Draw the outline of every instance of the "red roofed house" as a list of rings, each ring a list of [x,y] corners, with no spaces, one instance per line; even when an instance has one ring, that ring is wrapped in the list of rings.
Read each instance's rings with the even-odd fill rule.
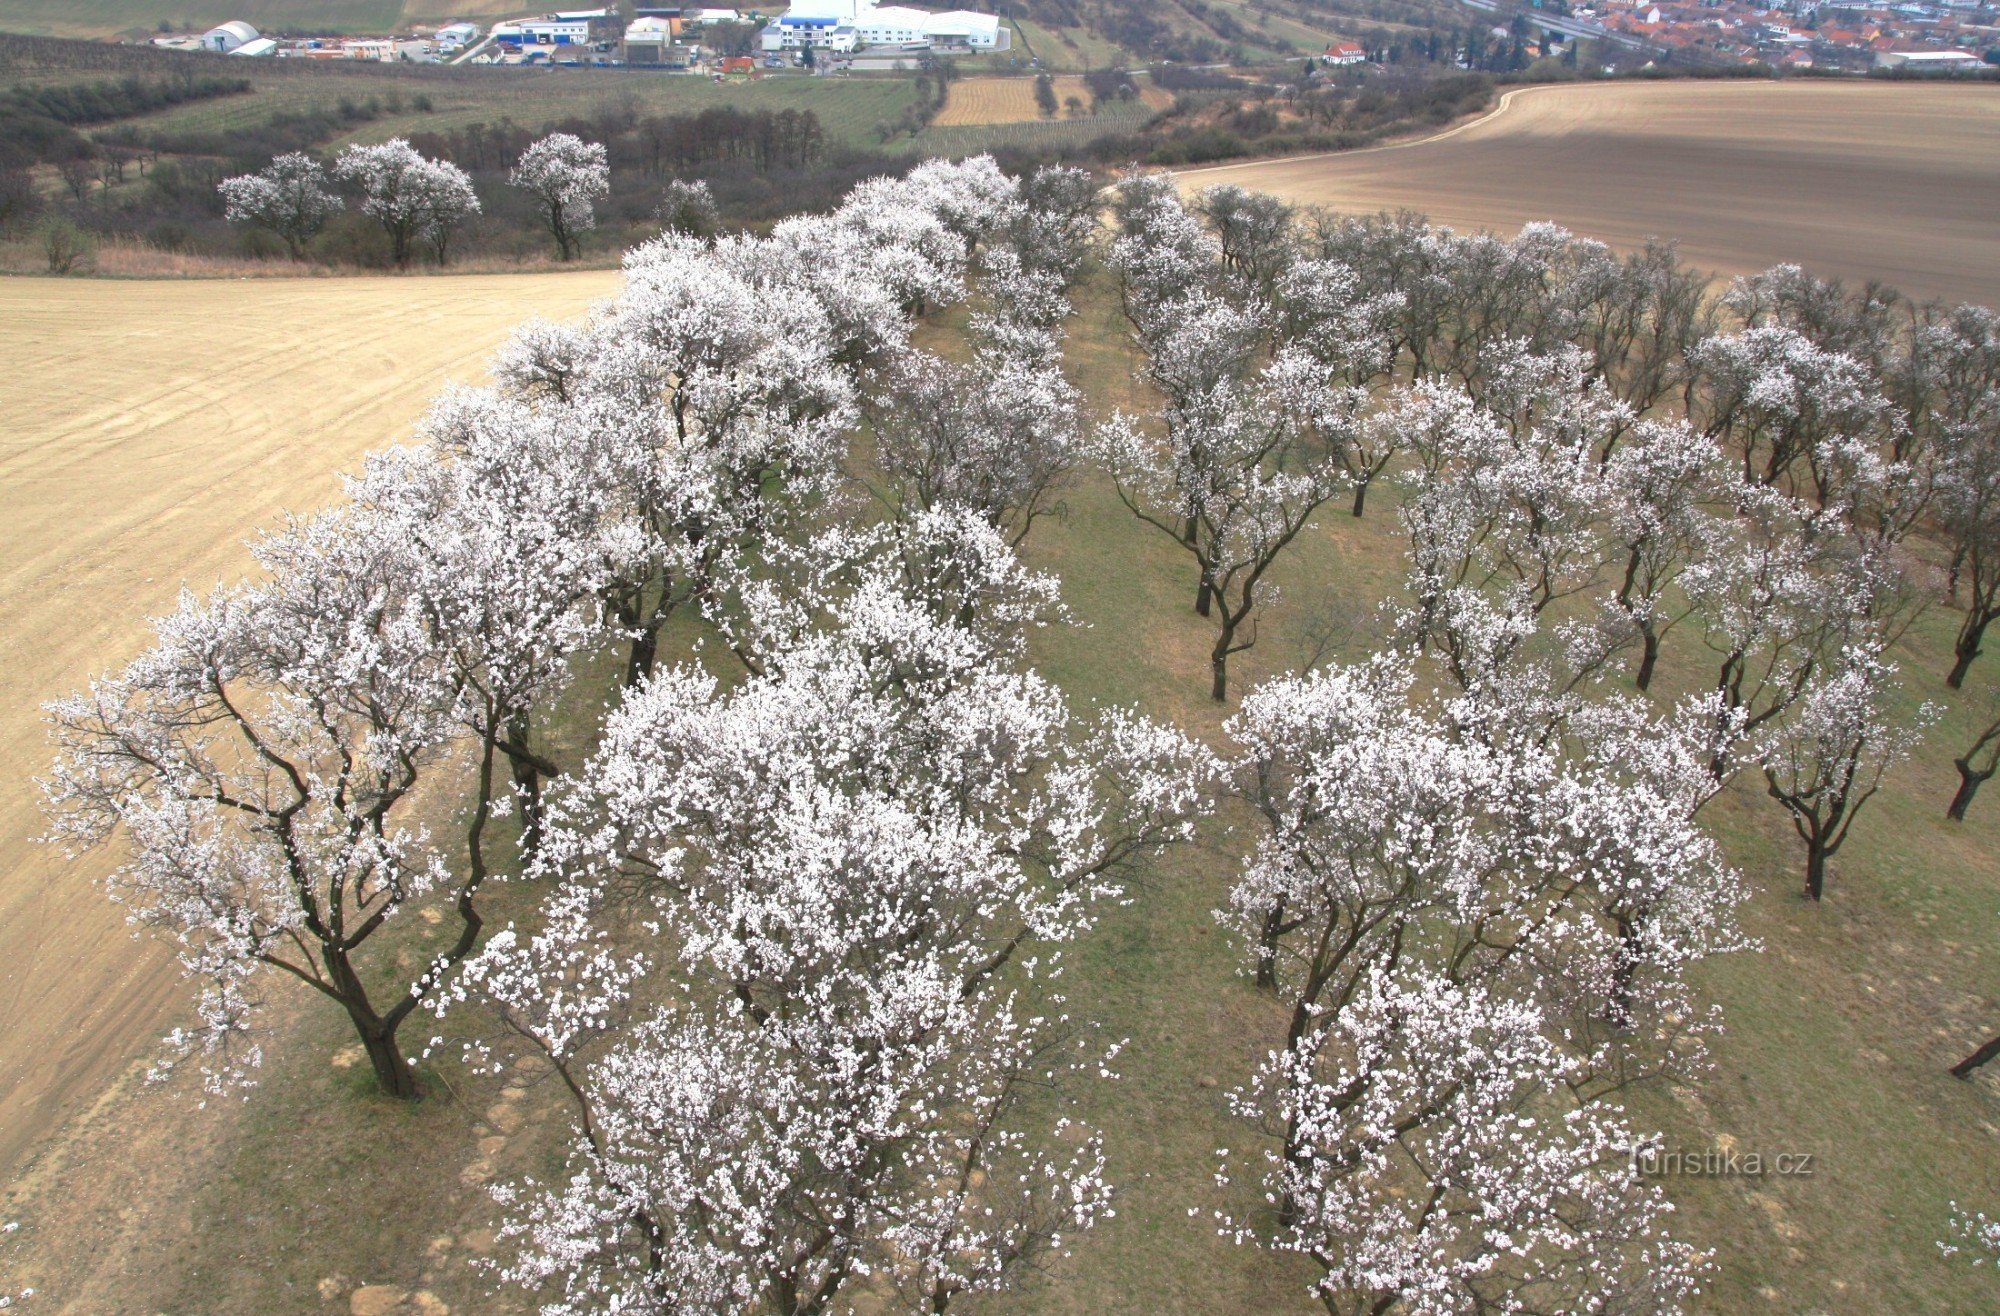
[[[1366,61],[1366,52],[1359,44],[1352,42],[1339,42],[1328,46],[1323,55],[1323,61],[1328,64],[1341,65],[1360,64]]]

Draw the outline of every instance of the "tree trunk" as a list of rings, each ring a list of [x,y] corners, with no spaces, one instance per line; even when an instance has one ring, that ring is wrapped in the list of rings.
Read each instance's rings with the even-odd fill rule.
[[[2000,1054],[2000,1036],[1996,1036],[1984,1044],[1952,1068],[1949,1072],[1956,1078],[1967,1079],[1978,1069]]]
[[[1607,1003],[1607,1020],[1615,1029],[1626,1030],[1632,1026],[1633,1014],[1632,1007],[1636,967],[1642,953],[1634,921],[1622,914],[1614,915],[1619,940],[1619,950],[1614,963],[1613,980]]]
[[[521,848],[524,854],[532,855],[538,851],[542,839],[544,814],[542,774],[536,766],[524,756],[510,756],[511,773],[522,814]],[[523,714],[510,719],[509,734],[514,743],[524,748],[528,747],[531,728],[528,718]]]
[[[1960,783],[1947,810],[1947,819],[1954,821],[1963,821],[1967,810],[1981,784],[1992,775],[1992,771],[1980,772],[1974,769],[1967,759],[1958,759],[1954,761],[1960,777]]]
[[[1355,493],[1351,509],[1352,517],[1359,518],[1363,516],[1369,484],[1368,478],[1361,478],[1356,481]]]
[[[1218,640],[1211,654],[1212,687],[1211,696],[1215,702],[1226,702],[1228,681],[1227,676],[1227,665],[1236,626],[1225,619]],[[1225,606],[1225,618],[1228,611]]]
[[[1979,656],[1985,624],[1976,611],[1968,616],[1955,645],[1956,663],[1947,677],[1947,683],[1950,688],[1957,689],[1961,688],[1972,662]]]
[[[658,630],[656,626],[647,626],[636,631],[631,641],[625,679],[626,687],[632,687],[651,675],[657,658]]]
[[[417,1100],[422,1094],[414,1070],[402,1052],[394,1032],[377,1025],[373,1027],[364,1026],[357,1017],[356,1022],[361,1031],[362,1042],[370,1060],[379,1089],[386,1095],[402,1100]]]
[[[1260,934],[1260,953],[1256,973],[1256,985],[1258,989],[1277,991],[1276,963],[1278,946],[1286,905],[1284,900],[1280,899],[1266,917]]]
[[[1817,838],[1808,838],[1807,848],[1806,896],[1816,902],[1822,900],[1825,881],[1827,856],[1824,842]]]
[[[1643,643],[1642,658],[1636,677],[1636,688],[1642,692],[1647,691],[1654,676],[1660,645],[1659,637],[1649,624],[1642,628]]]
[[[1213,587],[1205,576],[1199,584],[1194,608],[1197,614],[1202,617],[1210,617],[1212,610]]]

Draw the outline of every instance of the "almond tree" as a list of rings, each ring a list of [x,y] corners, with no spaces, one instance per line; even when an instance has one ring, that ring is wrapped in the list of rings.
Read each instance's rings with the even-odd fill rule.
[[[1389,338],[1387,366],[1392,376],[1407,360],[1412,384],[1437,372],[1434,357],[1452,292],[1455,243],[1450,231],[1436,228],[1412,210],[1369,216],[1320,216],[1315,220],[1312,246],[1320,260],[1334,262],[1354,272],[1361,296],[1393,308],[1385,326]]]
[[[413,591],[459,695],[453,710],[468,736],[511,768],[525,849],[534,850],[541,838],[543,780],[562,770],[535,746],[535,723],[570,681],[572,657],[605,639],[599,603],[615,553],[615,451],[602,441],[602,432],[561,408],[537,408],[486,391],[456,390],[441,398],[423,424],[428,451],[397,450],[372,458],[349,494],[412,544]]]
[[[1457,710],[1439,719],[1412,705],[1408,661],[1384,654],[1369,664],[1274,680],[1250,692],[1229,730],[1244,748],[1235,771],[1259,819],[1255,845],[1221,918],[1243,938],[1259,977],[1288,1008],[1286,1033],[1233,1104],[1272,1136],[1262,1183],[1282,1209],[1275,1233],[1237,1224],[1238,1235],[1311,1257],[1327,1272],[1317,1291],[1330,1310],[1507,1308],[1510,1301],[1557,1310],[1591,1292],[1629,1293],[1637,1306],[1673,1306],[1696,1269],[1692,1253],[1658,1236],[1659,1197],[1635,1183],[1625,1156],[1633,1140],[1603,1101],[1633,1079],[1697,1061],[1702,1020],[1686,981],[1692,964],[1743,945],[1734,920],[1745,891],[1692,818],[1706,792],[1697,717],[1649,718],[1637,708],[1601,709],[1577,733],[1573,760],[1551,743],[1495,745],[1456,734]]]
[[[111,880],[138,920],[176,939],[189,974],[204,981],[203,1030],[179,1041],[209,1053],[212,1082],[244,1076],[257,1059],[227,1054],[255,1004],[246,983],[258,967],[277,967],[310,983],[349,1013],[385,1093],[413,1098],[419,1086],[396,1037],[424,986],[398,987],[384,1004],[355,963],[362,945],[406,903],[441,889],[452,894],[461,932],[424,975],[437,974],[472,951],[482,926],[474,899],[490,872],[491,827],[519,806],[531,847],[539,829],[540,774],[554,768],[528,745],[530,719],[568,679],[568,659],[598,636],[591,609],[604,559],[594,538],[603,505],[585,447],[573,430],[474,395],[451,397],[429,424],[433,446],[378,454],[350,487],[352,503],[262,542],[257,554],[270,579],[183,605],[161,625],[161,643],[124,673],[50,709],[63,751],[47,793],[60,838],[93,845],[122,829],[134,856]],[[469,757],[474,782],[461,851],[405,821],[411,792],[448,754]]]
[[[482,207],[470,177],[454,163],[431,160],[415,179],[425,218],[419,234],[430,249],[433,259],[441,266],[447,264],[451,241],[465,221],[481,212]]]
[[[1632,1153],[1636,1137],[1614,1108],[1596,1104],[1568,1108],[1558,1097],[1580,1064],[1549,1039],[1539,1010],[1418,967],[1395,978],[1385,968],[1372,971],[1326,1027],[1272,1063],[1234,1104],[1243,1116],[1281,1118],[1308,1142],[1312,1154],[1273,1163],[1264,1183],[1288,1205],[1277,1230],[1265,1234],[1237,1225],[1236,1237],[1308,1258],[1323,1271],[1313,1293],[1331,1313],[1584,1310],[1674,1312],[1701,1290],[1709,1259],[1665,1233],[1671,1206],[1661,1188],[1641,1179]]]
[[[2000,614],[2000,391],[1970,408],[1966,419],[1952,427],[1942,461],[1939,518],[1952,551],[1952,584],[1954,595],[1962,588],[1966,611],[1954,643],[1954,663],[1946,679],[1951,688],[1961,688],[1972,664],[1982,652],[1986,631]]]
[[[312,239],[322,230],[329,219],[343,208],[340,197],[329,188],[326,172],[319,163],[301,152],[276,156],[267,167],[258,173],[230,177],[217,186],[225,204],[225,218],[233,223],[243,223],[262,228],[283,240],[293,260],[302,260]]]
[[[1823,350],[1845,354],[1879,375],[1888,356],[1901,297],[1893,288],[1871,281],[1852,294],[1839,279],[1819,280],[1795,264],[1780,264],[1754,275],[1734,279],[1721,300],[1724,308],[1738,316],[1747,328],[1778,327],[1797,334]]]
[[[1819,347],[1804,336],[1786,328],[1768,325],[1704,341],[1689,353],[1688,413],[1703,432],[1737,455],[1745,482],[1753,480],[1799,494],[1799,467],[1831,440],[1873,437],[1888,421],[1889,411],[1876,376],[1855,358]],[[1824,505],[1828,492],[1818,470],[1811,470]]]
[[[1018,206],[1014,208],[1004,239],[1026,271],[1054,275],[1065,289],[1076,281],[1099,233],[1099,182],[1088,171],[1071,166],[1049,165],[1026,174],[1018,181]]]
[[[1268,296],[1281,272],[1293,262],[1292,207],[1268,194],[1250,192],[1236,185],[1217,185],[1204,189],[1194,200],[1192,208],[1216,235],[1223,267]]]
[[[363,210],[380,224],[390,243],[392,262],[406,268],[419,241],[428,242],[442,263],[451,235],[467,216],[480,212],[480,204],[469,177],[453,163],[429,160],[413,149],[406,140],[398,138],[374,146],[348,146],[335,161],[335,174],[361,189]]]
[[[720,211],[712,192],[705,180],[670,179],[664,187],[661,200],[655,210],[655,217],[662,225],[665,233],[707,240],[718,236],[722,227]]]
[[[1785,809],[1806,850],[1805,895],[1818,902],[1823,896],[1827,865],[1843,845],[1863,807],[1875,795],[1888,768],[1911,754],[1931,713],[1927,706],[1919,711],[1914,725],[1898,724],[1890,707],[1897,693],[1893,666],[1882,662],[1879,648],[1855,643],[1841,654],[1835,666],[1804,695],[1794,713],[1761,750],[1761,760],[1769,794]]]
[[[1681,421],[1646,421],[1635,427],[1631,443],[1618,447],[1604,468],[1604,488],[1611,502],[1605,537],[1619,581],[1615,602],[1641,635],[1642,652],[1634,683],[1641,692],[1650,688],[1663,638],[1692,611],[1692,603],[1674,601],[1674,588],[1688,568],[1725,536],[1708,505],[1721,487],[1722,454],[1716,444]]]
[[[1737,724],[1729,742],[1760,733],[1791,709],[1861,628],[1873,603],[1874,586],[1864,564],[1853,559],[1841,518],[1816,514],[1803,504],[1765,485],[1750,483],[1736,491],[1736,515],[1721,523],[1725,535],[1683,573],[1683,586],[1695,604],[1706,644],[1719,659],[1715,684],[1719,717]],[[1719,752],[1714,767],[1719,778],[1741,766],[1733,755]]]
[[[1357,394],[1323,388],[1316,368],[1297,355],[1282,355],[1248,380],[1224,378],[1207,387],[1168,396],[1164,440],[1154,439],[1122,414],[1097,432],[1097,455],[1112,473],[1120,498],[1135,515],[1185,549],[1197,571],[1196,612],[1215,621],[1216,639],[1210,654],[1211,697],[1219,703],[1227,698],[1229,658],[1257,643],[1256,612],[1270,594],[1264,577],[1325,503],[1348,486],[1343,456],[1354,428]],[[1194,358],[1221,345],[1212,334],[1214,323],[1191,308],[1183,329],[1161,342],[1151,367],[1154,378],[1164,380]]]
[[[1036,520],[1056,510],[1054,497],[1078,464],[1081,445],[1078,395],[1058,371],[990,355],[967,367],[924,353],[915,353],[898,368],[875,405],[876,456],[896,488],[895,501],[910,511],[955,503],[979,511],[1016,546],[1025,538]]]
[[[836,535],[802,557],[819,566],[801,597],[814,619],[767,649],[760,674],[727,691],[691,668],[658,675],[617,710],[544,852],[557,886],[538,937],[497,934],[454,993],[494,1001],[515,1040],[545,1054],[578,1105],[570,1170],[557,1182],[514,1185],[507,1279],[549,1297],[551,1310],[631,1309],[821,1311],[849,1302],[858,1286],[902,1309],[941,1311],[960,1296],[1002,1288],[1107,1213],[1110,1190],[1098,1141],[1028,1091],[1103,1072],[1113,1047],[1083,1037],[1054,990],[1062,947],[1085,933],[1131,863],[1187,829],[1205,756],[1181,736],[1123,714],[1078,726],[1052,687],[1017,666],[1022,624],[1045,608],[1048,593],[976,514],[946,510],[853,542]]]
[[[854,383],[834,360],[834,332],[817,299],[806,296],[771,297],[754,282],[776,255],[756,240],[730,240],[713,249],[697,240],[674,236],[646,244],[627,255],[627,282],[617,302],[580,327],[531,325],[501,352],[495,368],[504,388],[536,410],[563,417],[603,452],[600,467],[617,533],[605,539],[604,603],[628,640],[627,680],[634,684],[653,669],[661,633],[680,607],[714,592],[745,545],[778,532],[797,507],[808,506],[831,486],[844,434],[854,415]]]
[[[1576,342],[1591,354],[1597,371],[1638,414],[1646,414],[1670,392],[1685,368],[1687,352],[1713,332],[1714,312],[1707,295],[1709,275],[1682,264],[1675,245],[1648,239],[1643,248],[1629,254],[1601,294],[1584,309]]]
[[[109,876],[110,890],[138,922],[175,941],[185,973],[202,984],[198,1027],[169,1037],[174,1056],[201,1052],[210,1090],[247,1080],[262,1058],[250,1034],[257,971],[270,967],[298,978],[338,1005],[352,1021],[385,1094],[411,1099],[419,1086],[396,1035],[421,996],[406,980],[370,989],[356,960],[364,945],[406,904],[439,888],[451,894],[461,928],[430,973],[470,953],[481,927],[475,901],[484,873],[476,863],[459,871],[409,816],[411,793],[443,757],[454,737],[455,689],[407,581],[405,543],[356,511],[338,511],[297,526],[258,549],[273,578],[199,599],[185,595],[177,611],[157,623],[158,643],[121,673],[49,708],[62,753],[45,788],[56,837],[74,846],[94,846],[121,832],[129,855]],[[467,838],[475,856],[492,809],[490,777]]]
[[[595,226],[594,204],[609,195],[610,181],[606,149],[601,143],[587,143],[573,134],[557,132],[544,137],[527,146],[509,176],[510,183],[532,194],[542,221],[558,244],[559,260],[573,260],[579,251],[582,234]]]
[[[1365,296],[1355,271],[1336,261],[1296,260],[1277,277],[1276,290],[1279,306],[1279,341],[1323,367],[1327,386],[1365,388],[1391,375],[1394,366],[1395,342],[1391,326],[1404,300],[1400,292]],[[1343,455],[1346,472],[1354,487],[1352,516],[1363,516],[1368,489],[1402,449],[1401,436],[1393,425],[1369,423],[1357,429]]]
[[[1550,607],[1593,590],[1605,564],[1604,521],[1609,501],[1600,454],[1630,422],[1629,410],[1601,384],[1583,385],[1585,357],[1572,348],[1549,356],[1503,352],[1489,354],[1484,401],[1444,380],[1392,392],[1369,423],[1395,431],[1398,445],[1416,454],[1417,467],[1406,475],[1411,491],[1397,511],[1410,543],[1410,588],[1417,604],[1411,620],[1420,645],[1441,644],[1454,680],[1468,687],[1486,661],[1475,661],[1462,642],[1475,639],[1463,622],[1487,615],[1516,614],[1518,625],[1530,626]]]
[[[1344,489],[1363,391],[1337,385],[1321,361],[1299,347],[1269,351],[1272,314],[1261,302],[1243,301],[1219,269],[1220,247],[1181,205],[1170,184],[1138,177],[1118,192],[1122,235],[1113,248],[1127,315],[1147,356],[1146,377],[1162,396],[1162,434],[1155,437],[1122,413],[1096,431],[1094,446],[1129,510],[1186,550],[1196,566],[1195,611],[1215,620],[1217,637],[1210,656],[1212,698],[1226,699],[1228,658],[1256,644],[1256,610],[1269,593],[1264,577],[1325,503]]]

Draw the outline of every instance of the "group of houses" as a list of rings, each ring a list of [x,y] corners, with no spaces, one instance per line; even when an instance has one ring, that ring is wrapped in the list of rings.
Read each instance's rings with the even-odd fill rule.
[[[1781,68],[1861,71],[1871,68],[1900,68],[1912,71],[1961,71],[1984,67],[1986,51],[2000,49],[2000,29],[1991,10],[1972,0],[1839,7],[1814,0],[1596,0],[1594,7],[1573,9],[1570,16],[1661,50],[1680,51],[1705,62],[1768,64]]]

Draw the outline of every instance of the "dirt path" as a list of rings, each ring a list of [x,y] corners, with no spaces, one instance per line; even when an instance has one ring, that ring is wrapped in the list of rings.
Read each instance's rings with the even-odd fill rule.
[[[47,1136],[87,1106],[154,1036],[181,1000],[164,950],[134,941],[95,883],[108,864],[103,854],[75,864],[32,840],[42,826],[32,779],[48,760],[39,706],[132,656],[148,638],[141,619],[168,609],[183,583],[201,590],[246,568],[245,538],[287,509],[312,510],[338,492],[336,474],[366,451],[400,437],[446,378],[477,379],[484,357],[510,327],[534,313],[567,317],[615,289],[614,271],[571,274],[405,279],[136,282],[0,279],[0,376],[7,394],[0,427],[0,789],[0,1151],[3,1185]]]
[[[1210,167],[1180,173],[1190,187],[1227,182],[1349,212],[1408,206],[1456,228],[1490,227],[1510,233],[1528,221],[1548,219],[1626,249],[1652,236],[1674,237],[1693,263],[1733,275],[1788,260],[1852,280],[1881,279],[1918,298],[1938,297],[2000,305],[2000,88],[1977,86],[1795,82],[1638,82],[1517,89],[1486,115],[1428,137],[1350,152]]]

